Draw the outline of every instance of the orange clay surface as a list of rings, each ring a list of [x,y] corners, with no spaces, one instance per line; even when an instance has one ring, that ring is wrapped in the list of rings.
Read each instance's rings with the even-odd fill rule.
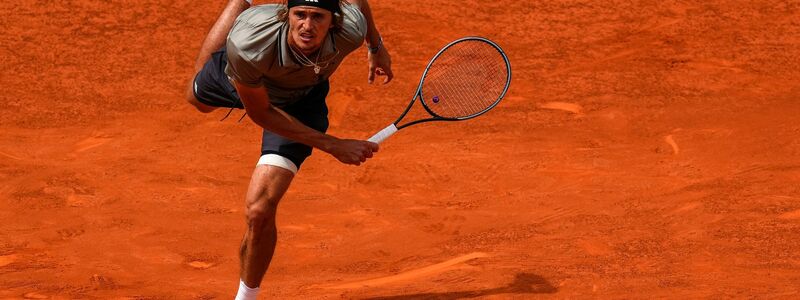
[[[278,208],[279,245],[262,287],[262,299],[388,299],[649,298],[758,297],[796,299],[800,296],[800,3],[795,1],[467,1],[371,0],[376,19],[393,57],[396,80],[387,86],[368,86],[364,48],[349,56],[331,81],[331,135],[365,139],[395,119],[409,99],[429,58],[445,43],[468,34],[492,38],[508,52],[515,75],[508,96],[495,110],[475,120],[457,123],[429,123],[405,129],[384,143],[376,157],[360,167],[346,166],[319,150],[309,158]],[[184,102],[183,91],[202,40],[224,5],[224,1],[1,1],[0,17],[0,298],[53,299],[92,298],[148,299],[232,299],[238,284],[238,247],[245,227],[244,194],[260,148],[260,129],[248,120],[237,123],[241,110],[222,123],[223,110],[201,115]]]

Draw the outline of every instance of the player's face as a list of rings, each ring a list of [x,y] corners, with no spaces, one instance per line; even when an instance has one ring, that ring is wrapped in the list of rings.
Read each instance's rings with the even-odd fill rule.
[[[321,46],[329,30],[332,26],[333,17],[330,11],[320,8],[308,6],[295,6],[289,10],[290,44],[300,50],[306,55],[311,54],[318,50]]]

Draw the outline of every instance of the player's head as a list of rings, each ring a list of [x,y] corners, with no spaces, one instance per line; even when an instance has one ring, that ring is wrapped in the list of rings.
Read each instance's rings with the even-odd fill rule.
[[[313,53],[319,49],[323,43],[330,30],[335,30],[341,26],[341,5],[339,0],[287,0],[287,7],[288,9],[283,17],[289,24],[289,44],[307,54]]]

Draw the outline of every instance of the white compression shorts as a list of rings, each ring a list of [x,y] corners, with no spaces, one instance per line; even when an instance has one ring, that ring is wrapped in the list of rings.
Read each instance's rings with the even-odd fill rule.
[[[278,167],[286,169],[290,171],[295,175],[298,171],[298,167],[289,159],[280,155],[274,154],[266,154],[261,156],[257,164],[258,165],[269,165]]]

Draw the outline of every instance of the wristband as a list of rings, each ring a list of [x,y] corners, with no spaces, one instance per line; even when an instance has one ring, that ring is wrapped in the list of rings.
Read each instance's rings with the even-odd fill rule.
[[[368,51],[373,54],[377,53],[382,46],[383,44],[382,37],[379,37],[379,39],[378,43],[374,47],[368,44],[367,47]]]

